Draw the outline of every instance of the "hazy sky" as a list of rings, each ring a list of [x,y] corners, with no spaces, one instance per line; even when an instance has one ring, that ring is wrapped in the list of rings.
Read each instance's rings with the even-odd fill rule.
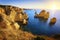
[[[60,9],[60,5],[59,7],[60,3],[60,0],[0,0],[0,4],[7,5],[11,5],[20,7],[25,8],[33,8],[46,9],[53,9],[51,8],[56,9]]]

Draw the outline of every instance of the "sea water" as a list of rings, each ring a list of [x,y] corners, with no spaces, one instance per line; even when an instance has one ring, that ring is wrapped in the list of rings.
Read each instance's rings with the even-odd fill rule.
[[[33,9],[31,10],[25,10],[25,11],[27,14],[29,18],[28,20],[28,24],[24,27],[26,27],[26,31],[30,31],[32,33],[38,35],[49,35],[60,34],[60,10],[54,10],[56,11],[52,10],[45,10],[48,11],[50,16],[49,17],[47,21],[45,22],[41,20],[37,19],[39,18],[34,18],[34,16],[36,11],[38,15],[42,10],[38,9],[34,10]],[[56,22],[53,26],[50,26],[49,23],[51,19],[51,18],[55,17],[56,17],[57,21]]]

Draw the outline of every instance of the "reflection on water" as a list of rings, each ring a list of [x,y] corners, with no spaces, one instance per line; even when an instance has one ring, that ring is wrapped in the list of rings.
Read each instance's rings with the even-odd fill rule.
[[[60,17],[60,11],[59,13],[60,10],[57,10],[53,16],[53,12],[50,10],[46,10],[50,12],[50,16],[48,20],[46,21],[47,20],[43,20],[36,18],[34,18],[35,12],[34,10],[26,10],[24,11],[28,14],[29,18],[28,23],[25,27],[24,25],[25,30],[32,32],[34,34],[36,34],[41,35],[39,34],[44,35],[48,35],[59,34],[60,32],[60,19],[59,15]],[[54,17],[58,18],[57,19],[57,22],[52,26],[49,25],[50,19]],[[36,10],[38,14],[41,10]]]

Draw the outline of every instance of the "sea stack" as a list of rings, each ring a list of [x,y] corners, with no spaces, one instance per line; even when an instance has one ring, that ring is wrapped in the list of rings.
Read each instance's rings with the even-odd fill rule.
[[[55,17],[51,19],[49,24],[55,24],[57,20]]]
[[[39,13],[39,18],[44,18],[46,12],[47,11],[43,10]]]
[[[49,12],[48,12],[44,15],[44,19],[46,19],[46,21],[49,17]]]
[[[36,11],[35,14],[35,16],[33,17],[42,18],[43,18],[45,14],[45,10],[42,10],[38,15]]]
[[[44,10],[42,10],[38,15],[35,11],[35,16],[33,17],[37,18],[41,19],[40,18],[44,20],[47,20],[49,17],[49,12],[47,12]]]

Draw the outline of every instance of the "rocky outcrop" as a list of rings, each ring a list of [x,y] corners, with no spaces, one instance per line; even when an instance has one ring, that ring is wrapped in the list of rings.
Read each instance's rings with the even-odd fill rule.
[[[22,24],[27,24],[27,23],[23,23],[24,21],[25,20],[27,21],[25,22],[29,22],[26,20],[28,19],[28,15],[22,10],[24,9],[18,9],[17,13],[15,17],[14,21],[17,21],[22,22]],[[20,12],[20,10],[21,10],[21,11]]]
[[[40,19],[41,18],[45,18],[44,17],[46,13],[45,9],[44,11],[43,9],[39,14]]]
[[[16,21],[23,21],[23,15],[19,13],[17,15],[16,13],[15,20]]]
[[[47,12],[44,10],[42,10],[38,15],[36,11],[35,14],[35,16],[34,17],[39,19],[40,20],[44,21],[45,23],[47,21],[50,15],[49,16],[49,12]],[[57,20],[54,16],[50,21],[49,25],[52,25],[56,23]]]
[[[46,21],[49,17],[49,12],[47,12],[44,17],[45,20],[46,18]]]
[[[35,11],[35,16],[33,17],[44,19],[44,20],[49,18],[49,12],[47,12],[44,10],[42,10],[38,15]]]
[[[51,19],[49,24],[51,24],[51,25],[56,23],[57,19],[55,17]]]
[[[24,19],[28,20],[28,16],[25,11],[23,15]]]
[[[26,19],[24,19],[23,22],[23,24],[27,24],[28,23]]]
[[[7,10],[4,9],[3,7],[0,8],[0,40],[31,40],[35,37],[33,34],[23,31],[21,29],[19,29],[21,26],[18,23],[14,21],[24,21],[21,23],[26,24],[27,18],[28,18],[27,14],[24,14],[24,13],[17,13],[17,10],[12,9],[12,7],[10,8],[10,6],[9,7],[7,6],[8,7],[7,9],[10,8],[10,11],[7,13]],[[3,12],[2,10],[4,10]],[[5,6],[4,6],[5,7]],[[21,11],[20,11],[21,12]],[[17,16],[18,16],[18,17]],[[17,17],[17,18],[16,18]]]

